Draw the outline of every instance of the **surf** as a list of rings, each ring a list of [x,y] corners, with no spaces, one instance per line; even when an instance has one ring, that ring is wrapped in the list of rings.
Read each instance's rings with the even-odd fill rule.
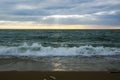
[[[46,47],[41,45],[40,43],[34,43],[30,45],[29,44],[25,42],[26,43],[21,44],[23,45],[15,46],[0,46],[0,56],[34,56],[38,57],[43,56],[103,56],[116,55],[120,55],[120,49],[118,48],[112,47],[114,48],[110,47],[98,46],[95,47],[91,45],[87,45],[76,47],[77,46],[71,47],[65,47],[59,46],[61,47],[46,46]]]

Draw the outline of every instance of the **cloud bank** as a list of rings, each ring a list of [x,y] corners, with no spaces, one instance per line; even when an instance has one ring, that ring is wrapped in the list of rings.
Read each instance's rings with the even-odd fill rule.
[[[30,21],[30,22],[42,24],[75,24],[100,25],[110,25],[119,26],[120,24],[120,0],[63,0],[65,1],[61,0],[0,0],[0,21],[4,21],[4,22],[8,23],[10,21],[28,22]],[[4,24],[2,22],[0,24]]]

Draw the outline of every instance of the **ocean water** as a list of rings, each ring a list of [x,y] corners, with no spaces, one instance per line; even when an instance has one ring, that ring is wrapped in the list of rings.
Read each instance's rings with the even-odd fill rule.
[[[0,55],[1,63],[3,63],[0,68],[0,70],[8,70],[8,68],[7,66],[3,69],[4,66],[14,62],[18,61],[18,57],[20,60],[20,62],[23,62],[27,59],[34,61],[34,60],[38,62],[41,65],[35,65],[38,66],[42,65],[43,67],[50,65],[49,59],[56,63],[58,67],[55,68],[55,70],[62,70],[63,68],[63,65],[65,66],[67,64],[72,64],[74,65],[68,68],[68,65],[66,66],[69,72],[69,70],[81,70],[80,68],[80,65],[73,64],[75,59],[81,64],[80,59],[81,58],[82,59],[84,63],[89,62],[90,59],[92,63],[95,60],[99,60],[98,61],[96,61],[96,65],[100,62],[106,62],[106,59],[110,62],[116,63],[115,69],[120,69],[117,67],[120,67],[119,62],[120,64],[120,30],[0,30]],[[11,66],[9,66],[10,69],[10,67],[14,70],[12,65],[13,65],[15,66],[16,62],[15,64],[11,64]],[[47,67],[43,70],[52,70]],[[41,63],[45,63],[46,64],[42,64],[38,61],[44,61]],[[31,68],[28,69],[30,70],[34,70],[33,67]],[[44,68],[38,68],[38,70],[42,70]],[[12,62],[9,62],[9,59],[12,59]],[[66,64],[63,64],[62,63],[66,61],[67,60]],[[89,68],[85,68],[84,70],[89,70]],[[20,70],[23,70],[24,66],[23,68]],[[30,63],[32,62],[27,61]],[[103,67],[102,65],[100,68]],[[61,65],[62,65],[62,67],[60,67]],[[46,60],[47,57],[47,62]],[[68,60],[70,59],[71,61]],[[115,62],[117,61],[118,63]],[[109,61],[108,59],[109,57]],[[5,65],[4,63],[5,61]]]

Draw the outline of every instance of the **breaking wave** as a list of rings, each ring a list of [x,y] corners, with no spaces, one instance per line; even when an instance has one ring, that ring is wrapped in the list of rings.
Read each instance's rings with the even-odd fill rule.
[[[0,56],[33,56],[37,57],[42,56],[79,56],[77,55],[82,56],[94,56],[101,55],[105,56],[110,55],[120,55],[120,48],[102,47],[104,46],[102,46],[94,47],[90,45],[83,46],[77,47],[54,47],[48,46],[50,47],[45,47],[40,44],[36,43],[31,44],[33,45],[27,45],[29,44],[25,43],[19,46],[0,46]]]

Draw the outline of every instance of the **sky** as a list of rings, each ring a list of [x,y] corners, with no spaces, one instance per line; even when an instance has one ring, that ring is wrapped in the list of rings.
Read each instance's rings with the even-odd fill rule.
[[[0,29],[95,29],[120,29],[120,0],[0,0]]]

